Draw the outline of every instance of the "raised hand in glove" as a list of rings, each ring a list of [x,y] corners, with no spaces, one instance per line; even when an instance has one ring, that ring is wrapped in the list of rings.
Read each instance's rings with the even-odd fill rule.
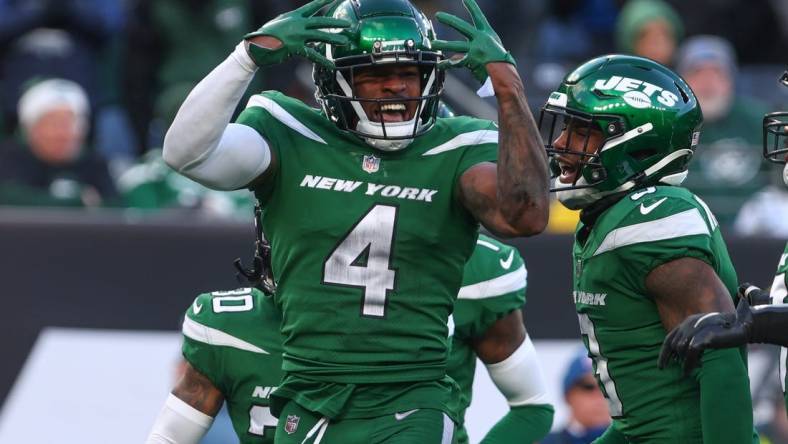
[[[673,360],[684,361],[684,374],[688,374],[699,365],[704,349],[717,349],[741,346],[748,343],[751,335],[753,320],[753,315],[747,299],[742,298],[739,302],[735,313],[703,313],[690,316],[668,334],[663,343],[658,362],[659,368],[665,368]]]
[[[433,49],[452,52],[465,53],[464,57],[448,59],[440,63],[439,68],[466,67],[471,70],[475,78],[482,82],[487,78],[486,64],[494,62],[504,62],[516,65],[515,61],[511,55],[503,46],[499,37],[492,28],[475,0],[463,0],[463,4],[471,16],[473,25],[451,14],[439,11],[436,15],[437,20],[453,28],[466,37],[468,41],[456,41],[432,40]]]
[[[348,28],[352,24],[346,20],[320,16],[314,16],[319,10],[336,0],[315,0],[295,10],[281,15],[266,23],[258,30],[243,36],[249,43],[247,49],[250,56],[259,67],[264,67],[280,63],[295,55],[303,56],[312,61],[333,69],[334,64],[307,43],[311,42],[320,42],[341,45],[348,43],[348,38],[340,34],[319,30],[330,28],[335,29]],[[279,42],[273,45],[261,46],[256,38],[261,36],[271,37]]]

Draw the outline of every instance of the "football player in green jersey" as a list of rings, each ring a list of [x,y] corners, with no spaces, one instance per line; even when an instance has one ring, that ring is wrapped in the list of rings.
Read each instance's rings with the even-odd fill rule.
[[[274,299],[282,314],[284,380],[273,395],[273,413],[281,418],[277,442],[327,441],[358,442],[439,442],[451,440],[456,417],[456,384],[444,374],[448,347],[447,321],[460,286],[462,268],[473,250],[479,223],[498,235],[514,236],[539,234],[546,226],[548,202],[546,158],[513,61],[473,0],[464,0],[474,24],[444,13],[436,17],[468,38],[460,43],[436,40],[429,20],[406,0],[316,0],[267,23],[244,40],[229,57],[197,85],[184,102],[164,140],[164,161],[186,176],[215,189],[251,188],[265,207],[262,226],[272,246],[272,265],[278,285]],[[321,111],[274,91],[254,96],[235,123],[229,123],[234,109],[257,68],[272,65],[297,54],[315,61],[314,77]],[[445,67],[467,66],[479,77],[486,72],[498,101],[499,124],[466,117],[436,118]],[[445,60],[441,49],[465,53],[461,58]],[[325,15],[315,15],[326,5]]]
[[[465,411],[470,406],[477,356],[485,364],[492,380],[510,404],[510,411],[494,425],[481,442],[485,444],[526,443],[538,442],[550,431],[554,410],[547,400],[543,374],[535,349],[525,330],[521,310],[525,302],[527,270],[519,252],[514,248],[480,233],[476,248],[464,269],[463,280],[449,325],[451,344],[447,373],[460,385],[460,420],[464,421]],[[458,432],[458,444],[468,443],[468,436],[461,422]]]
[[[169,396],[146,444],[197,444],[212,422],[222,403],[226,402],[233,425],[241,443],[272,443],[277,421],[270,413],[268,397],[281,380],[282,336],[277,332],[281,316],[270,298],[257,289],[243,288],[199,295],[187,311],[182,330],[184,337],[183,354],[186,360],[186,371]],[[475,249],[463,272],[463,285],[460,289],[453,316],[449,318],[449,333],[453,340],[446,373],[456,380],[460,389],[460,417],[461,423],[470,404],[477,355],[484,360],[493,381],[510,403],[512,409],[488,433],[482,442],[491,444],[538,441],[548,433],[552,422],[553,408],[546,400],[546,391],[541,369],[535,350],[523,327],[521,309],[525,301],[527,271],[520,255],[514,248],[481,234]],[[269,250],[262,239],[258,239],[257,252],[258,273],[245,272],[252,282],[270,290],[273,280],[265,258]],[[459,444],[467,443],[467,434],[461,425],[456,436]]]
[[[771,306],[757,307],[750,310],[748,293],[752,294],[760,292],[758,288],[745,285],[742,292],[745,297],[740,301],[736,314],[724,313],[712,313],[690,316],[679,326],[675,328],[665,340],[660,358],[660,366],[667,365],[671,359],[676,358],[684,361],[685,368],[689,371],[700,364],[700,357],[704,349],[715,349],[739,346],[749,343],[769,343],[784,346],[781,350],[779,375],[788,409],[788,392],[786,392],[786,370],[788,339],[788,276],[788,244],[780,259],[775,277],[770,292]],[[783,172],[784,183],[788,184],[788,111],[777,111],[764,116],[763,156],[773,162],[785,164]],[[788,89],[788,70],[780,77],[780,83]]]
[[[557,197],[568,208],[582,210],[573,248],[574,281],[573,296],[580,323],[580,329],[601,388],[608,401],[613,422],[597,443],[749,443],[754,439],[752,411],[745,349],[716,350],[704,356],[704,368],[686,378],[678,364],[659,371],[656,363],[665,334],[690,314],[708,311],[733,312],[736,289],[735,272],[715,218],[702,201],[680,185],[698,141],[703,116],[693,92],[677,74],[649,59],[619,55],[609,55],[589,60],[568,74],[544,106],[541,120],[550,133],[548,146]]]
[[[270,296],[255,288],[241,288],[236,290],[205,293],[198,296],[186,313],[182,327],[183,339],[182,353],[186,361],[184,374],[173,388],[145,444],[197,444],[213,422],[214,417],[225,402],[235,431],[242,444],[273,444],[277,420],[270,412],[270,394],[281,380],[282,337],[278,330],[282,316]]]

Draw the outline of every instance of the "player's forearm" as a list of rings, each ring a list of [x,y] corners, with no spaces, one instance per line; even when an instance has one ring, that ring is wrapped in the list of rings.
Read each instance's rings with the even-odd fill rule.
[[[752,406],[747,369],[744,364],[744,359],[739,349],[726,349],[722,350],[707,350],[703,356],[703,363],[697,374],[697,379],[700,386],[700,403],[703,440],[704,444],[731,443],[748,443],[752,441],[753,427],[752,414]]]
[[[195,86],[180,108],[165,137],[163,149],[163,156],[168,165],[181,172],[199,162],[216,149],[236,107],[252,79],[256,70],[256,66],[244,49],[243,44],[239,44],[230,56],[220,64]]]
[[[546,154],[538,129],[525,99],[522,82],[514,66],[507,63],[491,63],[486,66],[497,97],[499,109],[499,152],[497,172],[497,188],[499,211],[507,221],[524,235],[537,234],[544,230],[547,222],[549,201],[548,196],[549,182]]]
[[[752,310],[753,321],[750,336],[750,342],[755,343],[766,343],[784,346],[788,346],[788,305],[775,305],[771,306],[764,306],[754,307]]]
[[[171,394],[167,399],[146,440],[145,444],[198,444],[210,427],[214,418],[199,411],[176,396]]]
[[[548,434],[552,425],[554,410],[552,406],[548,404],[528,405],[512,407],[508,414],[498,421],[485,436],[481,444],[532,443],[539,441]]]

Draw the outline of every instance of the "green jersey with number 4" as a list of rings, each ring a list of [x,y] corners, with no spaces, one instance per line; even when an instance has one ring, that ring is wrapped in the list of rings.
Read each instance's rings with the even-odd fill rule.
[[[224,395],[233,426],[242,444],[261,444],[273,443],[277,420],[270,412],[269,396],[282,379],[281,365],[282,337],[279,331],[280,315],[272,300],[257,289],[242,288],[231,291],[219,291],[199,295],[187,312],[182,329],[184,338],[182,351],[185,358],[195,369],[207,377]]]
[[[499,319],[515,310],[521,309],[525,302],[527,272],[522,258],[515,248],[480,233],[476,248],[465,267],[462,284],[449,325],[449,332],[452,340],[447,373],[458,383],[460,390],[460,419],[464,418],[465,411],[470,405],[472,398],[472,389],[477,359],[472,343],[474,339],[483,336],[489,327]],[[468,442],[466,430],[462,426],[457,433],[459,444]]]
[[[772,304],[784,304],[788,303],[788,243],[779,261],[777,272],[771,287],[770,294],[772,298]],[[788,393],[785,386],[788,385],[788,375],[786,369],[788,366],[788,349],[781,347],[780,355],[779,374],[782,387],[784,393],[786,408],[788,412]]]
[[[478,223],[459,201],[457,192],[459,176],[469,168],[484,161],[496,161],[498,132],[493,122],[464,117],[439,119],[433,128],[401,151],[385,152],[373,149],[356,136],[340,130],[320,112],[277,92],[267,92],[253,97],[237,122],[254,128],[265,138],[278,161],[278,172],[255,190],[265,209],[262,226],[272,245],[272,268],[278,284],[275,299],[283,314],[282,332],[285,337],[283,370],[310,380],[344,384],[364,384],[439,380],[444,376],[447,353],[447,321],[461,283],[462,271],[477,238]]]
[[[678,365],[660,371],[656,366],[661,345],[666,335],[655,302],[646,292],[645,279],[649,272],[660,265],[684,257],[696,258],[710,264],[733,297],[737,286],[736,275],[716,220],[704,202],[687,190],[679,187],[661,186],[637,190],[624,197],[600,215],[584,243],[576,239],[573,251],[574,275],[573,295],[584,341],[594,364],[596,375],[609,404],[611,416],[615,418],[614,427],[634,442],[649,442],[702,443],[699,385],[694,378],[684,378]],[[578,228],[578,234],[583,232],[582,221]]]

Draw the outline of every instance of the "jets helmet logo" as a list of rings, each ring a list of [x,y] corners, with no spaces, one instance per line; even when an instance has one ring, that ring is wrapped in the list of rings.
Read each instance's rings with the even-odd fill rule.
[[[652,106],[652,97],[656,96],[656,100],[662,105],[668,107],[673,107],[679,99],[676,95],[656,85],[643,81],[626,77],[618,76],[611,76],[610,78],[597,80],[594,85],[594,90],[605,91],[617,91],[625,93],[622,97],[624,101],[632,107],[641,109]]]

